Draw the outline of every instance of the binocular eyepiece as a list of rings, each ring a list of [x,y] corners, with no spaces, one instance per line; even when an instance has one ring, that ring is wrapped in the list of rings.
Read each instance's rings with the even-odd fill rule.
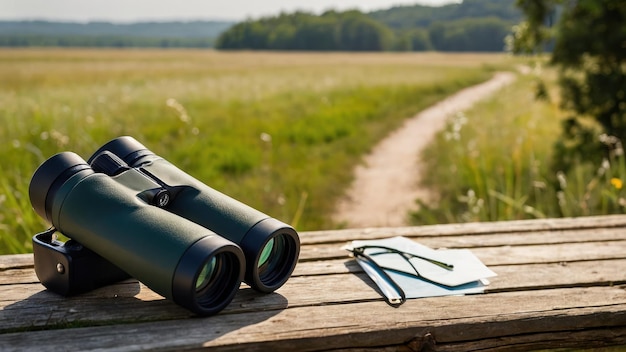
[[[293,228],[207,186],[156,155],[131,137],[120,137],[104,145],[87,162],[75,153],[66,152],[55,155],[43,163],[35,172],[30,183],[29,194],[34,210],[72,241],[64,244],[51,236],[54,230],[35,235],[33,239],[36,272],[42,283],[50,290],[65,295],[83,292],[131,275],[161,295],[200,315],[216,314],[232,300],[242,279],[259,292],[272,292],[284,284],[293,271],[298,258],[300,245],[297,233]]]

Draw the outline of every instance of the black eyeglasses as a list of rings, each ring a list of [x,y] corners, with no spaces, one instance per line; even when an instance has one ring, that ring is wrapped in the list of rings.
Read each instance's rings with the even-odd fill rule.
[[[398,271],[397,269],[385,267],[378,264],[372,257],[377,255],[388,254],[397,254],[407,262],[413,270],[414,274],[402,271],[402,273],[414,276],[421,279],[425,279],[420,274],[418,270],[410,260],[416,258],[421,259],[448,270],[453,270],[454,265],[434,259],[401,251],[390,247],[374,245],[363,246],[352,248],[351,251],[357,259],[365,260],[367,262],[366,266],[362,266],[364,270],[376,283],[383,294],[388,304],[394,307],[398,307],[406,301],[406,295],[402,289],[384,270]],[[378,249],[382,251],[371,253],[364,253],[368,249]]]

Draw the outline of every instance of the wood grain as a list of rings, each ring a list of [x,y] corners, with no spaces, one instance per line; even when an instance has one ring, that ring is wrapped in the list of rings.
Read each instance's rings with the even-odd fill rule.
[[[382,302],[362,302],[345,305],[319,305],[278,310],[252,312],[245,314],[221,314],[210,318],[155,322],[72,329],[73,339],[79,339],[81,348],[113,348],[120,345],[147,348],[163,347],[164,342],[172,349],[207,347],[229,349],[243,348],[255,350],[290,350],[296,347],[300,350],[309,350],[354,347],[369,347],[387,344],[402,344],[429,330],[438,343],[454,343],[485,340],[514,335],[626,326],[626,295],[622,288],[577,288],[505,293],[459,297],[446,297],[412,300],[395,310]],[[68,342],[53,339],[59,332],[47,330],[28,333],[29,341],[22,340],[20,332],[0,335],[0,345],[20,347],[38,343],[52,350],[64,347]]]
[[[572,348],[626,345],[626,215],[601,217],[444,225],[402,228],[358,229],[302,233],[301,259],[288,283],[272,294],[259,294],[244,284],[231,304],[215,317],[199,318],[158,295],[133,279],[74,297],[64,298],[45,290],[34,275],[32,254],[0,256],[0,346],[3,351],[40,350],[179,350],[317,350],[428,350],[453,351],[463,350],[508,351],[565,347]],[[395,309],[387,305],[369,279],[340,246],[351,240],[390,237],[401,234],[432,247],[469,248],[497,274],[484,294],[414,299]]]

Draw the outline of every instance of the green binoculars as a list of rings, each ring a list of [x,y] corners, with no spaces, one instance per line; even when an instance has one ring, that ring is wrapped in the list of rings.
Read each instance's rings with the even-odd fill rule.
[[[153,153],[135,139],[127,136],[114,139],[100,148],[87,162],[75,153],[66,152],[55,155],[43,163],[33,175],[29,190],[31,202],[36,212],[55,227],[33,237],[35,269],[40,281],[51,291],[66,295],[82,292],[132,276],[159,294],[200,315],[215,314],[228,305],[235,295],[242,280],[259,292],[271,292],[282,286],[292,274],[298,258],[300,244],[298,234],[292,227],[209,187]],[[71,239],[65,243],[57,241],[53,233],[57,230]]]

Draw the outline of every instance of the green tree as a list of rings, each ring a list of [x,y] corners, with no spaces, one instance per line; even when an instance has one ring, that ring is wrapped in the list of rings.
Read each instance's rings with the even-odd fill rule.
[[[274,29],[270,34],[268,40],[268,48],[271,49],[281,50],[288,49],[295,35],[296,31],[296,27],[291,23],[286,22],[278,25]]]
[[[388,27],[372,19],[359,11],[351,11],[341,12],[329,11],[319,16],[301,12],[264,18],[259,20],[251,20],[235,25],[219,37],[216,46],[220,49],[264,49],[287,50],[315,50],[378,51],[391,49],[393,40],[393,33]]]
[[[415,28],[410,30],[401,32],[396,36],[396,40],[394,44],[394,50],[401,51],[425,51],[434,50],[430,40],[428,31],[424,29],[420,28]]]
[[[343,50],[358,51],[380,51],[390,49],[393,35],[390,29],[384,25],[368,17],[357,11],[351,11],[343,14],[340,18],[340,44]]]
[[[386,25],[395,30],[405,29],[420,28],[426,29],[432,24],[438,22],[454,21],[463,19],[476,18],[497,17],[513,25],[521,20],[521,12],[515,5],[515,0],[463,0],[462,2],[454,3],[436,7],[421,5],[395,6],[388,9],[371,12],[369,16]]]
[[[498,52],[503,50],[506,36],[510,33],[510,23],[497,18],[490,17],[488,18],[471,18],[460,20],[434,23],[430,27],[430,40],[436,50],[445,51],[467,51]]]
[[[428,51],[433,49],[432,44],[428,36],[428,31],[419,29],[415,29],[409,32],[411,42],[411,49],[414,51]]]
[[[300,24],[293,39],[292,47],[299,50],[338,50],[337,42],[335,33],[336,31],[337,21],[334,19],[326,17],[316,17],[310,16],[308,20]]]
[[[574,160],[591,161],[596,163],[614,148],[622,148],[612,143],[606,143],[606,138],[600,139],[599,135],[604,134],[624,140],[626,136],[626,1],[620,0],[518,0],[517,4],[525,14],[526,20],[516,28],[513,43],[513,50],[519,53],[529,53],[541,52],[544,44],[552,40],[554,46],[549,62],[558,68],[562,107],[571,114],[563,124],[563,137],[556,147],[555,167],[566,170]]]

